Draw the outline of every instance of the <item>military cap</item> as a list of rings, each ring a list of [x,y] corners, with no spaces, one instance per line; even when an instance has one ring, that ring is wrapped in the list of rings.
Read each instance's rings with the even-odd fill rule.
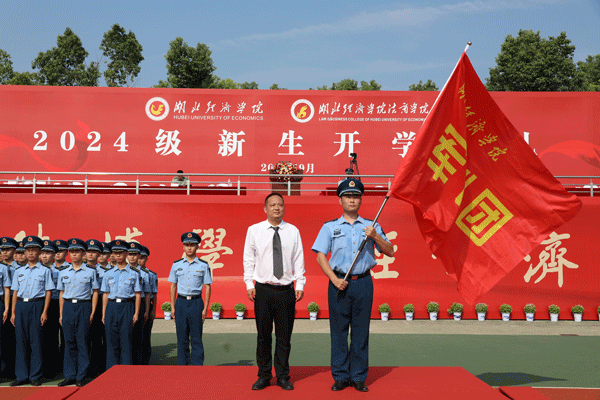
[[[103,253],[111,253],[111,248],[110,244],[106,242],[102,242],[103,248]]]
[[[77,238],[72,238],[67,241],[68,245],[68,251],[80,249],[84,251],[88,250],[87,249],[86,243],[81,239]]]
[[[59,251],[68,249],[68,245],[66,241],[64,240],[58,239],[53,241]]]
[[[3,237],[1,238],[0,239],[0,249],[14,248],[16,249],[18,245],[17,241],[13,238],[9,237]]]
[[[54,242],[49,240],[44,240],[43,243],[43,247],[40,249],[43,251],[49,251],[55,253],[59,250],[58,249]]]
[[[194,244],[199,244],[202,240],[201,236],[196,233],[192,232],[187,232],[183,234],[182,233],[181,239],[182,243],[187,244],[191,243]]]
[[[128,245],[128,249],[129,253],[141,253],[142,247],[140,243],[134,242],[129,242]]]
[[[360,180],[353,178],[347,178],[340,182],[337,189],[337,195],[340,197],[344,195],[351,194],[364,195],[364,186]]]
[[[94,239],[90,239],[85,242],[86,243],[87,251],[97,251],[101,253],[103,252],[102,242],[99,241]]]
[[[128,243],[126,241],[117,239],[110,242],[111,251],[113,252],[122,251],[128,251],[129,249]]]
[[[40,249],[43,247],[43,243],[41,239],[39,237],[35,236],[28,236],[23,239],[23,243],[25,248],[30,247],[39,247]]]
[[[24,252],[25,250],[25,248],[23,244],[23,241],[19,241],[16,250],[18,252]]]
[[[141,245],[142,249],[140,253],[141,255],[145,256],[149,256],[150,254],[150,253],[149,249],[145,246]]]

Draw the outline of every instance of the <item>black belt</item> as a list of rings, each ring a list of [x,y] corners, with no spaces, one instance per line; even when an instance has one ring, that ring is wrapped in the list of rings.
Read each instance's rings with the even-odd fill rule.
[[[369,270],[365,272],[365,273],[357,275],[349,275],[347,279],[350,280],[355,280],[363,278],[369,276],[371,276],[370,270]],[[344,279],[346,274],[338,271],[334,271],[334,272],[338,278],[340,278]]]
[[[28,302],[32,302],[41,301],[45,300],[45,295],[44,297],[32,298],[26,298],[18,297],[17,300],[19,301]]]
[[[127,302],[134,302],[135,300],[135,298],[119,298],[115,299],[109,299],[110,302],[124,303]]]
[[[184,295],[178,294],[178,298],[180,298],[188,300],[192,300],[196,299],[201,298],[201,294],[197,295]]]
[[[287,285],[275,285],[257,282],[256,281],[256,285],[260,285],[266,287],[270,288],[269,289],[281,291],[293,289],[293,283],[291,283]]]
[[[69,302],[74,304],[81,303],[90,302],[93,300],[89,299],[84,299],[86,300],[78,299],[63,299],[67,302]]]

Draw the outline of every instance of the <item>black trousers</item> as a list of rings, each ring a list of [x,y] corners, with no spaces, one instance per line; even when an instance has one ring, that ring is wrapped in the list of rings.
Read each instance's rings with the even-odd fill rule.
[[[285,286],[275,286],[256,282],[255,317],[258,334],[257,339],[257,362],[259,369],[258,374],[260,378],[272,379],[272,340],[273,322],[275,326],[275,335],[276,341],[274,357],[274,365],[277,378],[289,379],[289,357],[291,349],[291,338],[295,316],[295,291],[293,285]]]

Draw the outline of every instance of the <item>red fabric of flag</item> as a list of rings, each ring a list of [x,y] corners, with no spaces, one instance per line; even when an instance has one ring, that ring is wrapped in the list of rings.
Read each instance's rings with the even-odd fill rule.
[[[435,256],[441,260],[447,272],[458,280],[458,291],[471,304],[488,291],[554,230],[573,218],[581,208],[581,202],[575,195],[569,194],[547,169],[495,103],[478,77],[467,56],[464,52],[456,68],[420,130],[396,173],[388,195],[407,201],[413,205],[420,229]]]

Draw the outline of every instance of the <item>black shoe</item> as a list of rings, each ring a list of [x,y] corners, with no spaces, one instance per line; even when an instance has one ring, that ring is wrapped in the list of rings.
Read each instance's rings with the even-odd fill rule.
[[[293,390],[294,388],[293,384],[287,379],[283,378],[278,378],[276,384],[285,390]]]
[[[31,385],[34,386],[41,386],[42,384],[41,380],[33,380],[32,382],[31,380]]]
[[[340,391],[344,389],[349,386],[348,382],[344,381],[335,381],[332,387],[331,388],[332,391]]]
[[[261,390],[269,386],[270,386],[270,379],[264,378],[260,378],[253,384],[252,389],[253,390]]]
[[[11,387],[15,387],[24,385],[30,382],[27,380],[14,380],[10,385]]]
[[[76,387],[81,387],[85,386],[85,381],[83,380],[77,380],[76,383]]]
[[[75,383],[75,380],[71,379],[64,379],[64,380],[58,383],[57,386],[61,387],[71,385]]]
[[[357,381],[353,382],[355,381],[351,382],[351,386],[355,388],[357,391],[362,392],[367,392],[369,391],[368,387],[364,384],[364,382]]]

